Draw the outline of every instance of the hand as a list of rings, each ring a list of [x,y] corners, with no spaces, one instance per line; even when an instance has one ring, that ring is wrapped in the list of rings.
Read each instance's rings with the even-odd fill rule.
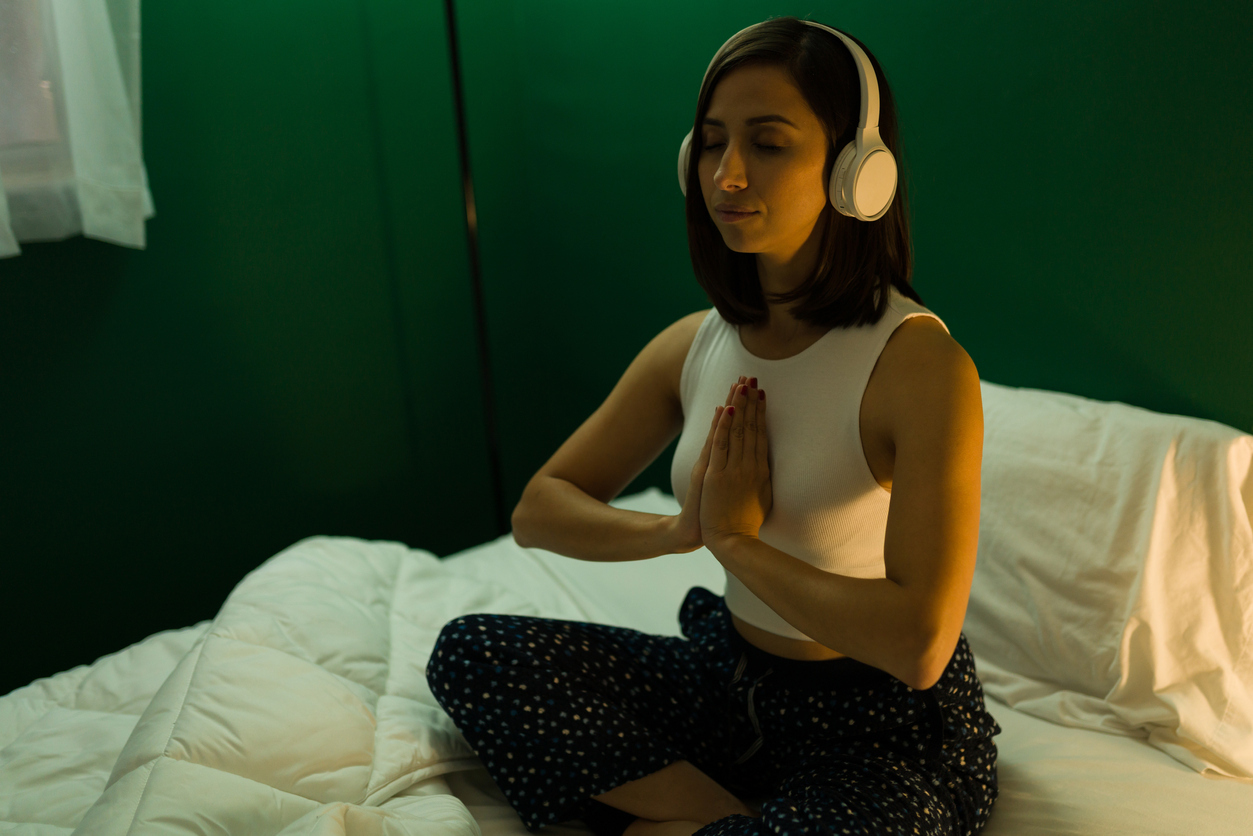
[[[772,496],[764,393],[755,387],[756,379],[738,387],[731,404],[720,415],[716,422],[713,442],[701,492],[700,515],[702,543],[713,551],[722,540],[743,536],[757,538],[761,527],[772,506]]]
[[[707,439],[700,455],[693,468],[689,485],[680,514],[673,518],[675,535],[679,545],[673,549],[673,553],[686,553],[697,550],[703,546],[701,531],[700,512],[702,489],[716,428],[725,406],[732,403],[737,388],[748,380],[742,376],[730,388],[724,405],[716,408]]]

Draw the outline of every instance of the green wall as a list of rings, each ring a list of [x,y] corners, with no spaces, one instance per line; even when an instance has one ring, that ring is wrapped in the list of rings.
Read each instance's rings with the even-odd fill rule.
[[[900,107],[916,247],[915,286],[975,360],[985,381],[1072,393],[1215,420],[1253,432],[1252,149],[1252,68],[1243,39],[1253,26],[1253,7],[1239,1],[1188,6],[1146,2],[870,3],[458,1],[457,39],[477,229],[468,235],[445,4],[336,0],[300,3],[230,1],[195,7],[143,5],[144,153],[156,208],[143,252],[85,239],[23,245],[24,255],[0,261],[0,533],[5,647],[0,692],[114,651],[153,632],[211,618],[237,580],[273,553],[311,533],[399,540],[444,555],[492,538],[533,472],[601,401],[638,350],[669,322],[708,304],[691,275],[675,161],[708,59],[730,33],[770,16],[796,13],[848,30],[867,43],[886,68]],[[626,490],[668,485],[668,450]],[[487,353],[479,353],[475,281],[481,282]],[[490,438],[499,439],[500,485],[494,474]],[[626,202],[645,208],[627,217],[611,207]]]

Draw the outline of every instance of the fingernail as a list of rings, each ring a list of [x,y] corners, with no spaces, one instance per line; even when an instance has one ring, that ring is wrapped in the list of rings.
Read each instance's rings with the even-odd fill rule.
[[[759,392],[759,400],[764,401],[765,397],[765,393],[764,390],[758,390]]]
[[[742,384],[740,388],[740,394],[746,394],[748,389],[748,387],[746,384]]]
[[[734,407],[732,406],[728,406],[730,407],[727,407],[725,412],[729,415],[733,415],[734,413]]]
[[[752,377],[749,381],[749,385],[752,389],[757,387],[757,377]]]

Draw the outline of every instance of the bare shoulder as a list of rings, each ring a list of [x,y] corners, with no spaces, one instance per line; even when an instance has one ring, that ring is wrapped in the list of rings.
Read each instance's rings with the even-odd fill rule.
[[[909,318],[899,324],[893,332],[883,350],[886,359],[894,366],[911,366],[960,362],[960,358],[970,359],[967,353],[938,320],[930,316],[921,315]]]
[[[894,447],[899,447],[902,435],[911,432],[934,441],[937,433],[977,433],[982,436],[982,404],[978,370],[967,352],[935,318],[927,316],[915,316],[901,323],[894,331],[883,351],[885,395],[888,429]]]
[[[700,326],[713,309],[698,310],[679,319],[658,335],[665,377],[669,389],[677,401],[680,394],[680,382],[682,369]]]

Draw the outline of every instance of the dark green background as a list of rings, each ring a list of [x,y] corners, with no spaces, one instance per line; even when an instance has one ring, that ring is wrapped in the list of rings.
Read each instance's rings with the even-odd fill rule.
[[[735,31],[770,16],[797,14],[851,31],[875,51],[897,96],[914,219],[915,285],[990,381],[1114,400],[1253,430],[1253,163],[1249,3],[1043,2],[614,2],[462,0],[455,7],[494,415],[484,397],[445,5],[440,1],[223,2],[143,5],[144,155],[156,208],[142,252],[84,238],[33,245],[0,264],[0,525],[3,652],[0,692],[115,651],[153,632],[210,618],[242,575],[288,544],[313,533],[392,539],[445,555],[498,536],[497,494],[507,517],[530,476],[601,401],[640,348],[669,322],[708,304],[691,274],[675,161],[709,57]],[[669,485],[667,451],[626,492]],[[488,453],[491,432],[498,438],[502,482],[495,486]]]

